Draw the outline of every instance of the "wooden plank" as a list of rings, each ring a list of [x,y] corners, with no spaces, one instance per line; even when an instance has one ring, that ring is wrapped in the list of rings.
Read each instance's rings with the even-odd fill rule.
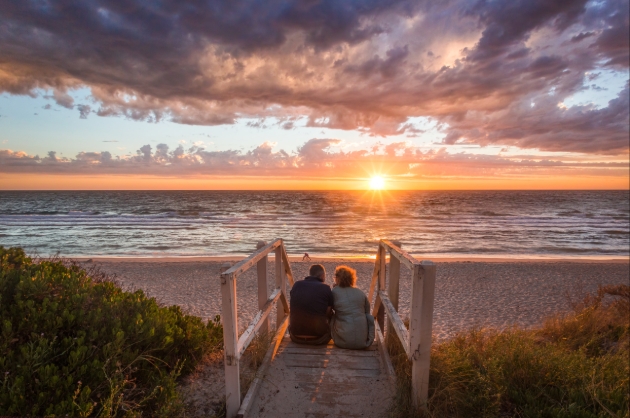
[[[286,318],[277,331],[261,364],[256,373],[256,375],[250,386],[236,415],[236,418],[242,418],[247,415],[255,397],[260,389],[261,385],[281,341],[288,325],[288,318]]]
[[[251,255],[237,263],[225,272],[221,274],[225,276],[230,275],[237,276],[250,268],[272,251],[278,248],[282,243],[282,239],[279,238],[259,249]]]
[[[354,378],[344,384],[341,388],[339,384],[327,381],[293,381],[287,385],[304,392],[305,393],[319,393],[326,394],[339,393],[341,389],[344,395],[366,395],[366,386],[375,380],[371,378]]]
[[[333,384],[344,383],[350,381],[356,381],[369,387],[369,384],[375,381],[388,380],[388,376],[381,371],[367,369],[369,370],[359,370],[335,371],[331,368],[325,369],[314,369],[317,373],[300,368],[286,369],[290,372],[284,375],[283,381],[289,382],[320,383]]]
[[[269,298],[263,307],[252,320],[247,328],[238,340],[238,359],[242,355],[253,339],[259,330],[267,321],[268,316],[277,300],[281,298],[281,293],[280,289],[276,289]]]
[[[371,346],[361,350],[356,350],[344,349],[336,346],[332,343],[325,344],[319,345],[310,345],[294,343],[288,336],[282,341],[281,348],[289,348],[287,347],[302,348],[312,350],[337,350],[354,352],[355,351],[364,351],[377,350],[377,348],[373,343]]]
[[[383,292],[378,292],[382,303],[393,326],[393,329],[400,340],[407,354],[407,356],[411,356],[409,349],[409,333],[403,322],[386,294]]]
[[[390,257],[389,269],[388,292],[389,299],[395,311],[398,312],[399,289],[400,273],[400,260],[395,257]],[[387,327],[387,333],[386,338],[389,344],[394,337],[393,328],[393,324],[388,314]],[[394,244],[400,247],[400,242],[394,242]]]
[[[331,405],[356,405],[357,401],[369,404],[371,403],[373,395],[366,391],[364,386],[362,393],[346,393],[345,387],[337,387],[337,390],[328,390],[324,391],[316,384],[309,384],[303,385],[285,382],[282,382],[277,386],[280,391],[282,397],[293,396],[299,397],[303,408],[307,410],[307,405],[314,406]],[[353,383],[348,381],[347,386]]]
[[[376,255],[374,271],[373,272],[370,286],[368,296],[368,300],[371,305],[372,302],[374,293],[377,286],[380,268],[380,254],[381,254],[380,250],[377,250],[377,254]]]
[[[385,371],[388,376],[393,383],[395,382],[395,372],[388,351],[383,335],[377,323],[376,326],[375,332],[380,355],[384,366]]]
[[[326,356],[329,355],[340,357],[373,357],[379,355],[377,351],[355,350],[344,350],[338,349],[316,350],[305,348],[289,347],[279,349],[279,353],[294,354],[306,354]]]
[[[288,256],[284,244],[282,246],[282,257],[285,268],[285,272],[287,276],[290,288],[291,287],[293,287],[294,283],[294,278]]]
[[[271,417],[275,418],[285,416],[294,418],[310,416],[319,418],[328,417],[333,418],[358,416],[367,417],[380,417],[385,416],[384,411],[387,407],[387,394],[375,394],[368,390],[361,394],[346,395],[341,389],[335,392],[307,392],[294,385],[286,384],[277,385],[278,396],[284,401],[274,402],[273,406],[269,405],[258,411],[252,411],[256,417]],[[366,415],[368,411],[374,412],[379,408],[383,410],[374,415],[370,414]],[[355,415],[353,411],[360,411]]]
[[[277,331],[278,338],[274,345],[273,343],[272,346],[272,361],[276,356],[281,343],[283,342],[285,337],[284,336],[287,330],[289,323],[289,316],[286,316],[283,321],[278,328]]]
[[[325,363],[334,365],[339,364],[350,364],[361,365],[360,369],[376,368],[380,370],[380,364],[377,356],[362,357],[340,356],[328,355],[330,356],[319,356],[315,354],[293,353],[282,353],[282,361],[288,364],[302,361],[306,363],[311,362],[327,362]]]
[[[238,346],[237,338],[238,322],[237,311],[236,288],[234,276],[221,274],[221,280],[222,308],[222,316],[221,318],[223,327],[224,349],[225,382],[226,400],[226,416],[230,418],[236,415],[241,404],[240,393],[239,365],[237,348]],[[228,264],[224,264],[220,270],[226,271],[230,268]]]
[[[381,299],[378,292],[377,293],[376,298],[375,300],[373,309],[372,314],[375,318],[380,310],[382,309],[382,304]]]
[[[421,311],[419,321],[419,330],[415,331],[419,334],[417,353],[414,353],[414,363],[412,366],[412,387],[417,395],[417,405],[425,409],[428,396],[431,346],[432,340],[432,325],[434,301],[434,293],[436,273],[436,266],[430,261],[422,261],[422,296]]]
[[[290,308],[289,303],[286,298],[286,293],[281,293],[280,296],[280,302],[282,306],[284,311],[285,315],[288,315],[290,311]],[[279,307],[280,305],[280,304],[278,305]]]
[[[412,276],[412,280],[410,316],[410,326],[409,331],[410,335],[409,346],[409,350],[413,355],[409,357],[412,362],[412,399],[415,406],[422,405],[421,397],[419,392],[422,384],[422,373],[419,366],[419,352],[421,340],[421,326],[423,282],[422,279],[422,269],[418,266],[413,271]]]
[[[381,376],[382,374],[381,370],[371,369],[356,369],[342,370],[335,368],[328,368],[324,369],[320,368],[315,369],[303,368],[297,368],[290,370],[290,373],[285,373],[285,378],[289,379],[288,374],[295,380],[305,380],[311,377],[317,377],[321,379],[347,379],[357,377],[374,377]]]
[[[380,363],[378,358],[354,358],[336,359],[332,356],[325,357],[317,356],[299,355],[301,356],[283,356],[283,362],[287,368],[330,368],[328,367],[338,368],[344,370],[376,370],[380,372]]]
[[[282,250],[280,246],[275,249],[275,280],[276,288],[280,289],[281,293],[286,293],[286,287],[284,279],[285,273],[283,270],[281,252]],[[285,317],[286,308],[278,303],[276,313],[276,324],[281,324]],[[282,241],[279,243],[282,244]],[[286,294],[285,299],[286,301]]]
[[[388,295],[390,301],[395,310],[398,311],[399,303],[399,292],[400,270],[400,260],[395,257],[390,257],[389,270]],[[398,242],[393,242],[399,246],[402,245]]]
[[[386,250],[384,245],[379,244],[379,251],[380,255],[379,260],[379,274],[378,272],[379,279],[378,288],[378,292],[385,291],[386,287]],[[381,305],[374,316],[375,316],[375,321],[379,323],[380,328],[383,330],[385,326],[384,321],[384,315],[385,313],[382,305]]]
[[[390,241],[388,240],[381,240],[380,243],[385,246],[386,246],[390,253],[392,255],[398,259],[401,263],[405,265],[412,270],[413,270],[415,266],[420,265],[420,262],[415,258]]]
[[[267,275],[268,255],[265,255],[262,259],[257,262],[257,283],[258,287],[257,290],[259,310],[263,310],[269,296],[269,292],[267,280]],[[268,334],[271,332],[270,323],[270,319],[267,317],[260,328],[261,332]],[[256,249],[258,250],[268,245],[263,241],[258,241]]]

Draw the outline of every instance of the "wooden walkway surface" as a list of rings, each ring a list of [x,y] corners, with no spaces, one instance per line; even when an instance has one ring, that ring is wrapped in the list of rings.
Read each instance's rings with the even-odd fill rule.
[[[385,417],[393,395],[394,385],[387,371],[387,367],[380,355],[376,341],[371,347],[365,350],[344,350],[333,345],[311,346],[295,344],[285,335],[265,375],[247,416],[254,417],[301,417],[316,418],[349,417]]]

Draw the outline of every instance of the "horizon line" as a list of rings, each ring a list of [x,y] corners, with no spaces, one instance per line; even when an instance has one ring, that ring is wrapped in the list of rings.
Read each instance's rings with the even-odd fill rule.
[[[142,191],[146,192],[150,191],[155,192],[372,192],[376,193],[403,192],[460,192],[483,191],[500,191],[505,192],[528,191],[540,191],[544,192],[563,191],[626,191],[630,192],[630,188],[626,189],[570,189],[565,189],[382,189],[378,190],[368,189],[0,189],[0,192],[84,192],[133,192]]]

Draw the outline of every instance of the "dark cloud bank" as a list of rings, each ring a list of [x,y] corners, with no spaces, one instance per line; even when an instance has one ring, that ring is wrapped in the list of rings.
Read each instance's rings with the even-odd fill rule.
[[[447,0],[439,2],[394,0],[174,1],[95,1],[11,0],[0,3],[0,91],[16,94],[36,94],[43,89],[52,92],[50,98],[61,106],[78,109],[81,117],[120,116],[149,121],[171,120],[186,124],[230,124],[240,117],[293,117],[307,114],[309,126],[365,130],[376,135],[398,134],[409,116],[430,116],[447,127],[446,143],[506,144],[546,150],[612,154],[628,153],[628,87],[604,109],[590,106],[558,107],[563,99],[596,83],[598,70],[609,69],[627,73],[629,65],[629,21],[627,0],[588,1],[582,0],[525,0],[505,1]],[[75,104],[67,91],[83,86],[91,87],[94,103]]]

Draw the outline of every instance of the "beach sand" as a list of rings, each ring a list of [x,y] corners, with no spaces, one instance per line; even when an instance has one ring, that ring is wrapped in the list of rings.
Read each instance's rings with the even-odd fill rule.
[[[571,301],[580,300],[585,294],[596,291],[598,285],[629,283],[630,270],[628,262],[583,260],[579,262],[563,260],[519,260],[513,261],[498,259],[470,262],[436,260],[437,268],[433,330],[436,338],[440,340],[472,327],[492,327],[501,329],[515,325],[526,327],[534,326],[550,315],[571,311]],[[107,273],[115,275],[120,284],[129,289],[139,288],[165,305],[179,305],[187,313],[209,319],[221,313],[221,301],[219,271],[225,259],[195,259],[94,259],[90,264],[94,263]],[[298,280],[306,276],[312,262],[321,262],[327,270],[329,284],[336,265],[345,264],[357,270],[358,280],[357,286],[367,293],[374,266],[374,260],[358,259],[315,259],[311,262],[292,261],[293,276]],[[240,330],[244,330],[257,311],[257,286],[256,271],[254,267],[237,279],[237,296]],[[411,275],[408,269],[401,267],[400,298],[399,311],[403,319],[408,316],[411,291]],[[274,264],[271,258],[268,265],[269,284],[274,283]],[[238,258],[231,258],[233,264]]]

